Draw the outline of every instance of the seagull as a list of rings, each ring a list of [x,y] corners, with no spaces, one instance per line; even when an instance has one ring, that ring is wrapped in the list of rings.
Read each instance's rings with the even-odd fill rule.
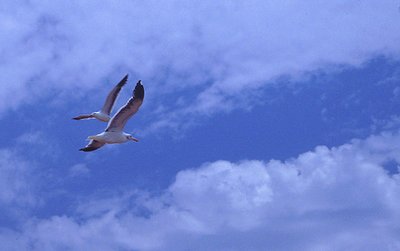
[[[128,101],[125,105],[120,108],[118,112],[114,115],[108,123],[107,127],[104,132],[93,136],[89,136],[87,139],[91,141],[85,147],[80,149],[80,151],[88,152],[93,151],[107,144],[117,144],[124,143],[130,140],[136,142],[140,141],[130,134],[123,132],[123,129],[128,120],[138,111],[140,107],[143,102],[144,96],[144,88],[140,79],[136,85],[134,89],[132,97]]]
[[[110,114],[113,107],[116,99],[119,93],[122,88],[126,83],[128,78],[128,75],[126,75],[110,92],[107,97],[105,102],[101,110],[90,114],[79,115],[79,116],[72,118],[75,120],[89,119],[93,119],[94,118],[104,122],[108,122],[110,119]]]

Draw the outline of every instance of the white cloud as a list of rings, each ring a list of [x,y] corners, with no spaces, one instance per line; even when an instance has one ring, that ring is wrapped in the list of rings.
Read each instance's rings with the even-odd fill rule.
[[[80,163],[78,164],[76,164],[71,167],[70,167],[69,171],[69,175],[72,177],[80,177],[89,175],[90,171],[86,164]]]
[[[51,1],[9,1],[3,4],[0,26],[5,35],[0,39],[2,58],[0,69],[4,76],[0,88],[0,111],[18,107],[21,103],[34,102],[49,94],[46,90],[58,93],[68,100],[73,95],[78,97],[117,80],[128,71],[133,79],[141,78],[146,84],[148,110],[155,110],[159,105],[165,111],[159,114],[155,128],[167,126],[180,118],[201,114],[208,114],[245,105],[243,98],[254,90],[274,81],[276,77],[283,75],[297,77],[306,72],[343,65],[356,66],[377,55],[398,59],[400,49],[399,42],[400,19],[397,0],[373,0],[352,2],[344,1],[282,1],[268,2],[255,0],[243,2],[219,1],[193,1],[189,3],[177,0],[159,2],[115,1],[60,1],[56,3]],[[103,96],[109,89],[105,88],[99,95]]]
[[[36,177],[32,174],[35,169],[34,165],[26,161],[14,151],[5,149],[0,149],[0,204],[1,208],[5,209],[9,207],[14,209],[12,210],[7,210],[9,214],[16,208],[20,208],[32,206],[38,203],[38,199],[33,195],[36,188]]]
[[[388,162],[400,162],[400,134],[384,133],[364,140],[354,140],[347,144],[329,149],[324,146],[320,146],[295,158],[283,162],[274,160],[268,162],[247,160],[237,163],[222,161],[207,163],[197,169],[189,169],[178,173],[174,182],[162,195],[152,197],[129,191],[122,195],[100,198],[83,203],[75,216],[54,216],[47,219],[35,220],[26,225],[21,233],[4,233],[0,236],[6,242],[11,238],[18,238],[18,244],[28,250],[220,250],[366,250],[398,250],[400,246],[398,238],[400,219],[400,176],[384,169]]]

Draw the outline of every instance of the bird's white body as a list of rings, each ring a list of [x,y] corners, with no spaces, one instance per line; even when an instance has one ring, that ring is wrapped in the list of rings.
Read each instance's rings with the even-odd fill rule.
[[[137,141],[135,142],[139,141],[131,135],[123,132],[122,131],[112,132],[114,131],[110,131],[108,132],[103,132],[99,134],[93,136],[89,136],[88,139],[93,140],[100,141],[98,142],[109,144],[115,144],[124,143],[130,140]]]
[[[137,142],[139,141],[131,135],[123,132],[124,127],[127,122],[139,109],[143,101],[144,97],[144,88],[140,80],[139,80],[134,89],[132,96],[125,105],[121,107],[117,113],[110,119],[108,114],[102,111],[98,112],[95,112],[90,115],[82,115],[73,119],[95,118],[104,121],[108,121],[108,124],[104,132],[93,136],[89,136],[88,138],[90,141],[85,147],[80,149],[80,151],[84,151],[86,152],[93,151],[107,144],[117,144],[124,143],[131,140]],[[117,93],[115,91],[111,93],[111,96],[106,100],[112,100],[109,102],[107,101],[106,104],[111,104],[115,98]],[[112,107],[108,105],[109,109],[108,110],[109,112]]]
[[[126,75],[109,93],[103,106],[101,110],[96,112],[92,112],[91,114],[84,114],[77,116],[73,118],[74,120],[91,119],[96,119],[104,122],[108,122],[111,119],[110,114],[115,102],[118,95],[122,88],[126,83],[128,78],[128,75]]]
[[[99,120],[104,122],[108,122],[110,120],[110,116],[100,111],[96,112],[93,112],[91,115],[95,118]]]

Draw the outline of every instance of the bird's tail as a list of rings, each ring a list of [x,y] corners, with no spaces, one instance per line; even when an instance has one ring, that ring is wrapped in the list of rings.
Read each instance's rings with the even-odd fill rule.
[[[85,115],[80,115],[73,118],[72,119],[76,120],[89,119],[94,118],[94,116],[90,114],[83,114]]]

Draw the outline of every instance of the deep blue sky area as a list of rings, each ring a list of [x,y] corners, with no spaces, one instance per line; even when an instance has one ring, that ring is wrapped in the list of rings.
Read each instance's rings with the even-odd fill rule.
[[[56,111],[59,107],[46,106],[46,99],[36,105],[28,105],[20,109],[19,113],[11,112],[4,117],[5,121],[22,121],[6,125],[11,127],[4,131],[2,146],[18,144],[17,150],[27,157],[34,157],[41,166],[49,170],[46,183],[42,184],[44,189],[61,189],[60,194],[46,198],[54,203],[38,210],[38,214],[50,215],[62,212],[73,203],[77,196],[88,195],[115,188],[133,187],[158,193],[167,188],[174,180],[176,173],[187,168],[196,168],[204,163],[220,160],[238,161],[255,159],[267,161],[271,159],[284,160],[294,157],[318,145],[337,146],[345,143],[354,138],[363,138],[379,129],[373,129],[374,120],[385,121],[396,115],[400,100],[393,92],[399,82],[386,80],[396,76],[400,63],[381,58],[367,63],[364,67],[340,70],[330,75],[318,73],[304,80],[290,85],[284,81],[265,87],[263,102],[247,111],[239,110],[204,119],[201,124],[197,124],[181,131],[163,132],[143,137],[140,142],[116,146],[109,146],[96,152],[84,153],[76,151],[84,144],[87,134],[93,134],[103,131],[105,124],[97,121],[74,121],[69,118],[75,115],[67,111]],[[17,143],[15,139],[27,132],[45,133],[52,144],[43,146],[30,143]],[[91,176],[76,179],[68,176],[69,167],[82,162],[90,169]],[[144,127],[142,120],[145,114],[138,114],[128,125],[128,131],[135,131],[135,122]],[[78,110],[71,102],[68,107]],[[44,154],[41,147],[48,148]]]
[[[178,0],[154,1],[6,1],[0,3],[0,73],[0,122],[0,250],[11,251],[96,250],[102,251],[225,250],[389,250],[400,250],[399,232],[400,218],[400,17],[397,0],[283,2],[249,1],[194,1],[187,3]],[[75,116],[100,110],[109,91],[128,73],[128,81],[119,94],[112,115],[127,102],[137,81],[142,80],[145,90],[144,103],[123,129],[141,140],[105,146],[92,152],[78,151],[87,144],[87,137],[102,132],[108,124],[95,120],[72,120]]]

